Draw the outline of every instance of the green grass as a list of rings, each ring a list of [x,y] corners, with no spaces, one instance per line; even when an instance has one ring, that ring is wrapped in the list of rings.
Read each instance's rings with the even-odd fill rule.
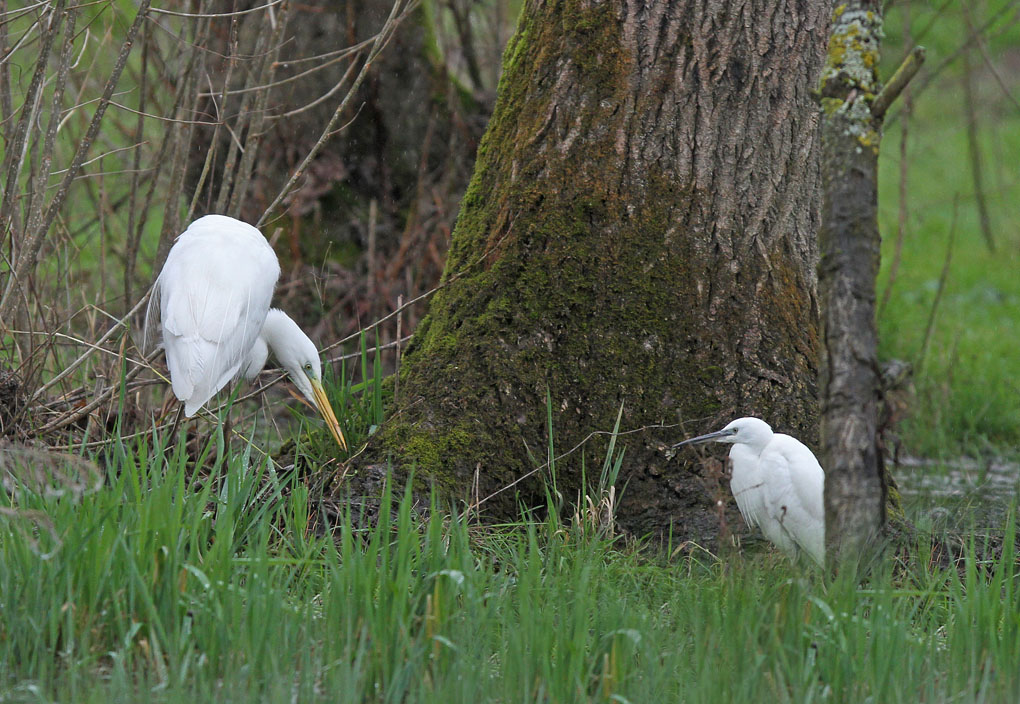
[[[553,521],[480,529],[435,508],[424,519],[398,496],[377,526],[359,530],[356,516],[341,523],[333,540],[309,532],[307,493],[301,485],[282,482],[256,452],[221,453],[215,441],[206,449],[213,471],[200,480],[179,447],[118,447],[106,455],[108,480],[91,493],[52,495],[22,486],[0,500],[19,514],[0,516],[0,701],[218,701],[469,702],[1016,701],[1020,694],[1020,579],[1010,541],[1001,560],[980,564],[972,547],[963,574],[926,566],[925,554],[895,576],[886,571],[863,583],[798,571],[777,555],[665,559]]]
[[[1020,162],[1020,115],[986,70],[976,73],[978,126],[989,212],[997,249],[990,253],[980,231],[965,128],[966,123],[959,67],[954,65],[917,98],[908,136],[908,215],[901,262],[889,303],[879,318],[880,356],[914,362],[917,399],[901,434],[909,451],[932,457],[1014,452],[1020,444],[1020,354],[1020,278],[1016,274],[1020,260],[1020,224],[1015,207],[1020,191],[1020,179],[1014,166]],[[883,238],[883,269],[879,279],[880,297],[888,283],[897,230],[902,118],[890,127],[883,142],[880,163],[880,221]],[[928,67],[935,67],[955,50],[964,37],[956,30],[964,24],[955,3],[939,18],[921,42],[929,47]],[[949,243],[955,210],[956,234],[950,267],[925,358],[919,357]],[[895,6],[888,17],[885,76],[889,74],[902,54],[902,16]],[[988,50],[999,59],[1018,45],[1018,26],[1002,34],[995,30]],[[914,3],[914,32],[935,17],[927,3]],[[999,69],[1018,93],[1013,73],[1002,64]],[[988,17],[1003,3],[994,2],[985,11]],[[974,67],[984,69],[980,55],[974,55]]]
[[[382,359],[384,353],[379,346],[377,334],[373,348],[368,346],[369,333],[363,330],[341,358],[337,369],[334,364],[325,364],[323,370],[323,385],[340,424],[347,446],[346,451],[340,448],[310,405],[293,406],[290,411],[294,423],[289,427],[296,439],[282,443],[278,456],[296,456],[305,469],[333,473],[336,459],[344,461],[361,454],[367,442],[383,423],[387,406],[392,402],[393,378],[384,376]],[[305,425],[310,418],[314,425]],[[275,438],[263,438],[271,443]]]

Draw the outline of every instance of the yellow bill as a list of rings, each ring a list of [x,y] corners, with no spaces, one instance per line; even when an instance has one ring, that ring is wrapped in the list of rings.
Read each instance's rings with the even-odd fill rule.
[[[312,387],[315,404],[323,418],[328,428],[336,441],[341,448],[346,451],[348,447],[338,422],[333,411],[321,382],[314,379],[310,379]]]

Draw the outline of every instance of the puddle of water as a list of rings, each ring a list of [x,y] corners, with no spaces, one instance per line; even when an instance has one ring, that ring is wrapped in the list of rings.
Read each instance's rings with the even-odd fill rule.
[[[908,513],[940,523],[961,527],[986,527],[993,531],[1002,526],[1010,506],[1020,504],[1020,464],[999,459],[985,461],[968,458],[948,460],[932,460],[921,458],[909,457],[900,459],[899,465],[892,470]]]
[[[946,461],[909,457],[901,460],[899,466],[893,470],[902,495],[959,496],[963,495],[984,496],[990,500],[1009,502],[1020,491],[1020,463],[993,460],[984,462],[968,458]]]

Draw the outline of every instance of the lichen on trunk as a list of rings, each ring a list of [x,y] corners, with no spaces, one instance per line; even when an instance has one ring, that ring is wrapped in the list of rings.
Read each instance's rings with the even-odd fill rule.
[[[547,398],[551,399],[555,449],[568,451],[595,431],[610,431],[622,404],[625,429],[648,428],[620,439],[627,447],[619,521],[623,528],[711,542],[720,527],[711,489],[697,464],[666,460],[664,448],[684,433],[704,430],[736,415],[760,414],[780,429],[811,439],[816,426],[815,389],[818,343],[814,244],[819,212],[817,108],[812,96],[824,55],[828,6],[823,2],[709,2],[702,0],[653,3],[529,0],[507,49],[497,101],[453,235],[443,282],[401,363],[399,405],[369,454],[378,461],[387,457],[460,499],[491,496],[547,459]],[[581,485],[582,452],[590,474],[606,444],[598,438],[558,463],[558,488],[570,502]],[[539,474],[484,503],[483,510],[496,517],[516,516],[520,503],[543,501]]]

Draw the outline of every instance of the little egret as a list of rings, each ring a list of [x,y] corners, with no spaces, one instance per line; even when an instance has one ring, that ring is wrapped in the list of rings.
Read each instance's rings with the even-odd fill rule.
[[[218,391],[242,373],[249,380],[256,378],[271,351],[300,392],[319,410],[336,442],[346,450],[346,442],[321,383],[321,367],[317,348],[289,316],[269,306],[280,271],[278,259],[261,231],[246,223],[223,215],[208,215],[193,222],[176,240],[156,281],[146,312],[146,332],[160,324],[173,392],[184,405],[184,415],[190,417]]]
[[[795,560],[799,550],[804,550],[817,564],[824,565],[824,510],[823,497],[824,473],[813,453],[800,441],[788,435],[773,432],[766,422],[751,416],[733,420],[721,430],[687,440],[672,446],[678,447],[715,441],[733,444],[729,454],[732,463],[731,488],[743,518],[750,527],[758,526],[767,538]]]

